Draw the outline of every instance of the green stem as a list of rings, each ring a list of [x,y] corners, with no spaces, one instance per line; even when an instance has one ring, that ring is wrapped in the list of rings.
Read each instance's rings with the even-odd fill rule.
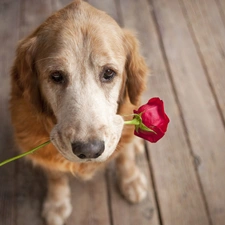
[[[29,154],[33,153],[37,150],[45,146],[50,143],[50,141],[46,141],[48,142],[43,143],[40,145],[24,153],[14,157],[6,160],[0,163],[0,166],[2,166],[10,162],[23,157]]]
[[[124,124],[127,125],[138,125],[141,123],[135,118],[129,121],[124,121]]]

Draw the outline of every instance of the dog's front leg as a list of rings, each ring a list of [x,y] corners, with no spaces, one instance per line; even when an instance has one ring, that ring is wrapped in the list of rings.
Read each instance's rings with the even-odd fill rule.
[[[48,192],[43,206],[43,210],[42,214],[45,220],[47,225],[63,225],[70,214],[72,210],[72,207],[70,201],[70,190],[69,185],[68,178],[65,174],[58,172],[47,171],[48,183]]]
[[[135,158],[136,152],[141,152],[144,148],[143,141],[140,139],[135,137],[132,142],[125,147],[117,158],[116,161],[116,165],[118,174],[119,186],[122,193],[129,202],[133,203],[137,203],[144,199],[146,197],[147,193],[147,181],[145,176],[140,170],[136,164]]]

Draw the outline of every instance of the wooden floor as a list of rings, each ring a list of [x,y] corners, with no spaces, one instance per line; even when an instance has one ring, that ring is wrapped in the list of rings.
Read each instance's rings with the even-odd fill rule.
[[[137,205],[129,205],[120,194],[117,187],[113,164],[104,172],[98,174],[94,180],[86,183],[77,180],[71,177],[73,212],[66,225],[225,225],[225,54],[225,0],[88,0],[91,4],[109,13],[122,26],[135,30],[142,46],[142,51],[153,74],[148,78],[148,90],[143,97],[143,102],[153,96],[158,96],[164,100],[166,109],[171,120],[168,132],[162,140],[156,144],[146,144],[146,154],[138,159],[139,163],[149,180],[148,198],[142,203]],[[17,41],[29,33],[54,11],[66,5],[69,0],[0,0],[0,128],[0,161],[17,154],[13,141],[7,102],[9,97],[9,70],[13,60],[15,48]],[[41,204],[46,192],[46,182],[41,171],[34,169],[22,160],[4,166],[0,168],[0,225],[39,225],[44,224],[41,218]]]

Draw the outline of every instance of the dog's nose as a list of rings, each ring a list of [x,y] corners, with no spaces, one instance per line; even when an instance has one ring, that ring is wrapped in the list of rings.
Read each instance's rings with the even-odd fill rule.
[[[78,157],[82,159],[89,159],[98,158],[103,152],[105,148],[105,146],[104,141],[96,140],[91,140],[93,141],[85,142],[80,142],[80,141],[72,143],[72,150],[74,154]]]

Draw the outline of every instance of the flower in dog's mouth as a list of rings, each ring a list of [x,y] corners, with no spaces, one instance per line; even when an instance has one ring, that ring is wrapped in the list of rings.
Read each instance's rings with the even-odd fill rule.
[[[164,105],[162,100],[158,98],[151,98],[147,103],[141,106],[138,110],[134,110],[134,115],[133,120],[123,122],[126,124],[131,124],[135,125],[135,129],[134,133],[135,135],[151,142],[154,143],[161,139],[164,136],[168,126],[169,121],[170,121],[164,110]]]
[[[126,125],[135,125],[135,129],[134,134],[139,137],[151,142],[154,143],[161,139],[164,135],[167,130],[168,124],[170,121],[164,110],[164,105],[162,100],[156,97],[155,98],[151,98],[147,103],[139,107],[138,110],[134,110],[133,119],[130,121],[124,121],[125,126]],[[12,158],[6,160],[0,163],[0,167],[10,162],[23,157],[34,152],[50,143],[50,141],[48,141],[24,153]]]

